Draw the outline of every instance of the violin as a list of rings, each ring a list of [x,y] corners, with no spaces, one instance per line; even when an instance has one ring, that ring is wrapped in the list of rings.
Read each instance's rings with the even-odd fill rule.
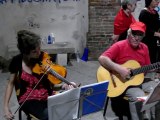
[[[41,74],[47,74],[47,78],[50,82],[54,84],[58,84],[62,82],[62,81],[69,85],[71,85],[75,88],[79,87],[82,84],[80,84],[77,86],[74,84],[65,79],[66,74],[67,72],[66,68],[65,68],[62,66],[52,63],[51,59],[50,61],[50,56],[46,53],[44,51],[43,56],[43,58],[40,65],[39,63],[38,65],[38,63],[33,67],[32,72],[40,75]],[[26,101],[29,96],[31,95],[33,90],[29,93],[29,94],[24,102],[19,107],[15,112],[14,114],[16,114],[16,113],[22,106]],[[36,87],[42,79],[44,77],[42,76],[38,83],[35,85],[33,89],[37,88]]]
[[[62,81],[68,84],[69,85],[74,85],[72,86],[76,87],[75,85],[71,83],[67,80],[65,79],[67,71],[65,67],[55,64],[50,60],[50,56],[46,53],[43,53],[43,57],[41,63],[42,64],[38,64],[38,63],[33,67],[32,71],[35,73],[40,75],[41,74],[47,74],[47,78],[50,82],[54,84],[58,84],[62,82]]]

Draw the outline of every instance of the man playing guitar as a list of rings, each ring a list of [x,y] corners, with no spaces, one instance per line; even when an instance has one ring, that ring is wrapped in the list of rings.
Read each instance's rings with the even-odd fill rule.
[[[131,69],[121,65],[122,64],[123,64],[130,60],[136,61],[142,66],[149,65],[150,63],[150,61],[148,47],[144,44],[141,41],[145,35],[146,27],[142,22],[136,22],[131,24],[129,29],[128,31],[128,35],[126,40],[119,41],[115,43],[108,49],[99,57],[99,61],[103,68],[109,71],[110,71],[110,76],[115,73],[119,75],[121,79],[126,80],[126,81],[130,79],[129,75],[130,76],[132,74]],[[136,103],[140,101],[137,100],[137,97],[145,96],[145,92],[150,92],[152,87],[157,83],[153,81],[149,81],[149,82],[144,80],[140,85],[134,85],[128,86],[124,92],[124,93],[129,99],[129,104],[131,115],[132,120],[142,120],[143,118],[143,114],[137,107]],[[117,85],[116,80],[114,82],[110,82],[110,84],[109,86],[114,83],[113,87],[117,87],[115,86]],[[113,80],[115,79],[115,76],[114,76],[110,78]],[[110,93],[115,92],[109,90]],[[125,83],[125,81],[120,81],[123,83]],[[135,64],[134,63],[130,65],[132,66]],[[112,97],[114,96],[110,96],[108,97]]]

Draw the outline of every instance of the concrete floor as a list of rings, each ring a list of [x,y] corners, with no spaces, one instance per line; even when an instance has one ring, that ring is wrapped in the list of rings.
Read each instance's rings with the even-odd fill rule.
[[[95,83],[97,82],[96,77],[97,67],[98,69],[99,65],[98,61],[88,61],[86,62],[82,61],[78,62],[74,60],[71,60],[70,64],[66,66],[66,67],[68,71],[67,78],[69,81],[73,81],[77,83],[81,83],[83,87],[83,85],[85,85]],[[106,120],[107,117],[107,120],[118,120],[118,119],[115,115],[111,109],[110,105],[109,103],[105,119],[103,116],[103,111],[100,111],[92,114],[86,115],[81,118],[81,120]],[[0,112],[0,120],[3,120],[3,106],[2,108],[3,103],[4,93],[7,82],[7,80],[9,73],[0,73],[0,88],[1,86],[0,93],[1,91],[0,99],[1,103],[0,104],[1,107]],[[10,104],[11,108],[11,111],[14,112],[18,108],[18,104],[16,99],[15,92],[14,92],[12,96]],[[18,120],[18,113],[16,113],[15,116],[15,120]],[[25,120],[26,118],[25,114],[24,116],[23,114],[23,119]]]

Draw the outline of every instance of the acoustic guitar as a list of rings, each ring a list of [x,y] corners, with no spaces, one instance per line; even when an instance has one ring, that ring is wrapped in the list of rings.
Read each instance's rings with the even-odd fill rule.
[[[97,78],[98,82],[101,82],[107,80],[109,81],[108,94],[109,97],[117,97],[123,93],[129,86],[137,86],[143,83],[144,77],[144,72],[146,72],[150,70],[157,69],[160,67],[160,63],[159,62],[151,64],[152,65],[148,65],[141,67],[140,65],[137,61],[133,60],[130,60],[121,65],[130,69],[131,69],[131,73],[129,78],[125,79],[123,79],[119,74],[112,72],[114,73],[112,73],[104,68],[105,67],[100,66],[97,71]]]

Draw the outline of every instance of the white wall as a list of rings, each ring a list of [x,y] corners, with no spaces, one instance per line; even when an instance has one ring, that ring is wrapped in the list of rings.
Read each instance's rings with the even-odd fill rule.
[[[145,0],[137,0],[137,5],[135,11],[132,13],[136,20],[138,20],[139,15],[141,10],[145,7]],[[121,1],[122,3],[122,0],[119,0],[119,3]]]
[[[159,1],[158,7],[155,8],[159,14],[159,18],[160,16],[160,3]]]
[[[145,6],[145,0],[141,0],[137,2],[137,6],[133,14],[136,20],[138,20],[139,15],[141,11]]]
[[[55,41],[57,42],[61,42],[65,41],[72,42],[77,50],[77,49],[81,52],[83,52],[83,48],[85,47],[86,43],[86,33],[88,30],[88,0],[34,0],[9,0],[11,1],[3,0],[5,1],[0,1],[0,17],[1,15],[0,22],[1,29],[0,36],[0,41],[4,44],[0,44],[0,56],[4,56],[5,55],[5,51],[7,44],[11,44],[11,43],[16,41],[16,32],[22,29],[27,29],[35,32],[36,33],[40,34],[42,38],[43,38],[47,37],[49,33],[53,32],[55,36]]]

